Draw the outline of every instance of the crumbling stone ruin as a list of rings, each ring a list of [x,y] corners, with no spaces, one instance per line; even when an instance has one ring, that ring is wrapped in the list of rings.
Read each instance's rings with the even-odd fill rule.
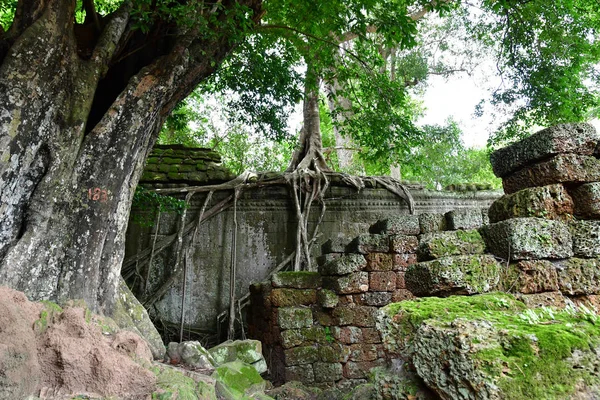
[[[495,173],[502,178],[506,194],[492,204],[487,214],[474,210],[412,216],[397,216],[374,223],[369,231],[350,241],[329,240],[322,248],[318,272],[283,272],[251,287],[250,336],[263,342],[263,350],[274,380],[280,382],[295,380],[323,388],[358,387],[371,398],[439,398],[450,399],[543,398],[596,398],[600,393],[600,323],[598,316],[600,285],[600,184],[599,137],[589,124],[559,125],[539,132],[529,138],[493,153],[491,160]]]

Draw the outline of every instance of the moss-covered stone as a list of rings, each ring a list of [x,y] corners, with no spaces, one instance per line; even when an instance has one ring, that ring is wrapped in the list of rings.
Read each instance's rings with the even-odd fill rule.
[[[285,364],[288,366],[311,364],[319,360],[318,346],[308,345],[306,346],[300,346],[288,349],[285,350]]]
[[[430,298],[393,304],[384,308],[380,314],[379,325],[384,338],[384,343],[391,352],[398,354],[413,365],[418,375],[442,398],[480,399],[535,399],[567,399],[583,389],[588,396],[598,390],[600,381],[599,363],[600,345],[600,332],[597,318],[583,312],[567,312],[544,308],[536,310],[527,309],[513,297],[505,294],[489,294],[469,297]]]
[[[374,234],[392,234],[415,235],[420,233],[419,217],[416,215],[398,215],[379,221],[370,228],[370,232]]]
[[[320,274],[325,275],[344,275],[359,271],[365,268],[367,264],[367,262],[364,256],[360,254],[348,254],[332,260],[319,267]]]
[[[183,374],[181,370],[167,366],[155,365],[149,369],[157,376],[157,385],[158,389],[152,395],[152,400],[174,400],[178,399],[199,400],[217,400],[214,386],[208,384],[202,381],[196,381],[190,377]]]
[[[363,234],[355,238],[348,246],[349,252],[355,253],[366,254],[374,252],[379,252],[384,253],[389,252],[390,248],[389,243],[389,238],[387,234]]]
[[[321,276],[318,272],[300,271],[286,271],[273,274],[272,279],[272,284],[274,287],[304,289],[315,289],[321,287]]]
[[[343,374],[342,365],[339,363],[329,363],[317,362],[313,364],[313,368],[316,382],[333,382],[338,381],[343,378]]]
[[[277,316],[278,314],[278,325],[283,329],[296,329],[308,327],[312,326],[313,322],[312,311],[310,308],[302,307],[283,307],[278,309]]]
[[[562,184],[557,184],[540,187],[527,188],[512,194],[504,195],[493,203],[490,208],[488,213],[490,222],[494,223],[512,218],[527,217],[535,217],[556,220],[570,221],[573,217],[574,207],[572,199]]]
[[[488,292],[495,289],[499,282],[501,266],[492,255],[472,255],[470,256],[460,256],[448,257],[432,261],[418,263],[409,267],[405,275],[405,282],[408,290],[417,296],[447,296],[453,294],[472,294]]]
[[[342,276],[328,276],[323,278],[323,288],[329,289],[338,294],[349,294],[366,292],[369,288],[369,274],[366,272],[360,271],[362,272],[355,272]]]
[[[600,259],[596,258],[591,259],[572,258],[554,262],[557,270],[559,288],[562,293],[568,295],[573,296],[595,294],[600,294]]]
[[[481,227],[480,232],[486,243],[488,251],[500,258],[512,260],[549,259],[561,259],[573,256],[572,239],[567,224],[559,221],[554,221],[537,218],[515,218]]]
[[[271,291],[270,299],[273,306],[280,307],[285,307],[316,304],[317,299],[317,291],[314,289],[298,289],[280,288],[276,288]]]
[[[417,251],[418,259],[424,261],[431,260],[449,256],[478,254],[483,254],[485,250],[485,242],[477,230],[459,230],[455,231],[437,232],[421,235],[419,246]]]
[[[216,393],[219,399],[234,400],[238,400],[246,399],[264,391],[266,387],[266,383],[253,367],[240,361],[237,361],[224,364],[216,369],[212,376],[216,381]]]
[[[339,301],[339,297],[333,291],[326,289],[322,289],[317,292],[317,301],[320,306],[324,308],[333,308],[337,306]]]
[[[423,213],[418,215],[419,219],[420,233],[424,234],[446,230],[447,228],[446,218],[444,214],[436,213]]]
[[[262,352],[262,345],[259,340],[246,340],[226,341],[208,350],[208,352],[212,358],[215,366],[221,365],[238,360],[254,367],[258,373],[263,373],[267,371]]]
[[[307,328],[295,329],[291,329],[281,332],[282,346],[285,348],[289,348],[304,345],[311,345],[316,343],[321,344],[327,344],[329,341],[326,328],[321,326],[314,326]]]

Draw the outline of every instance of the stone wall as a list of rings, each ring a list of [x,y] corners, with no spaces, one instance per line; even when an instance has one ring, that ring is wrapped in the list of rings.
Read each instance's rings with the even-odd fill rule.
[[[236,291],[238,298],[246,293],[250,284],[264,280],[275,267],[295,249],[296,221],[291,198],[287,187],[282,185],[244,191],[238,201],[236,212],[238,229],[236,254],[237,262]],[[228,308],[229,274],[231,264],[234,211],[230,208],[205,221],[200,228],[198,241],[192,247],[186,294],[186,324],[197,331],[216,332],[216,316]],[[326,194],[327,209],[320,228],[321,235],[314,247],[314,256],[319,256],[321,245],[330,238],[348,240],[366,231],[372,223],[387,216],[408,214],[405,202],[386,190],[367,180],[367,187],[360,191],[344,185],[335,175]],[[151,156],[141,184],[149,188],[163,188],[222,182],[230,175],[218,162],[216,155],[201,149],[193,149],[188,157],[181,148],[158,148]],[[493,200],[500,196],[500,192],[487,190],[454,192],[425,190],[414,186],[411,191],[417,213],[445,212],[456,209],[487,209]],[[126,260],[151,247],[156,234],[158,241],[176,233],[181,217],[176,214],[162,214],[159,226],[141,226],[133,221],[145,215],[148,222],[155,219],[154,210],[132,209],[132,220],[128,229],[126,247]],[[172,287],[151,312],[165,323],[179,324],[181,314],[182,279],[177,279]],[[156,290],[169,274],[175,263],[173,252],[170,248],[154,256],[150,271],[151,283],[148,291]],[[206,197],[204,192],[193,197],[186,216],[186,224],[195,221]],[[229,196],[232,192],[216,192],[208,208]],[[317,204],[311,213],[309,230],[313,228],[319,216],[320,209]],[[178,176],[176,180],[169,180],[169,174],[182,173],[180,167],[193,166],[197,169]],[[144,266],[140,264],[141,275],[145,275]]]
[[[600,161],[596,158],[600,138],[588,124],[560,126],[542,131],[524,141],[494,153],[492,160],[494,171],[502,178],[507,194],[494,202],[489,210],[489,224],[477,210],[461,210],[440,214],[427,213],[416,216],[396,216],[382,220],[372,226],[369,234],[361,234],[350,241],[334,239],[324,244],[318,273],[287,272],[274,275],[271,280],[251,286],[250,334],[264,343],[265,354],[275,381],[299,380],[312,385],[343,388],[365,383],[370,370],[393,362],[410,365],[411,361],[404,345],[409,339],[396,329],[394,336],[381,337],[382,331],[376,321],[395,321],[378,310],[385,305],[421,297],[481,294],[496,291],[511,293],[528,307],[549,306],[563,308],[567,305],[585,304],[588,310],[598,310],[600,302]],[[459,382],[446,383],[425,380],[435,392],[444,393],[449,388],[434,385],[454,385],[477,398],[477,390]],[[411,316],[396,315],[401,319]]]

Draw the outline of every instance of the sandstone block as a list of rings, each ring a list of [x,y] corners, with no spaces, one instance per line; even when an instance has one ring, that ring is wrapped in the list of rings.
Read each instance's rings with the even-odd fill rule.
[[[526,294],[519,294],[515,297],[520,301],[521,301],[529,308],[553,307],[556,308],[564,309],[566,305],[566,300],[561,292],[556,291],[554,292],[549,292]]]
[[[400,216],[395,216],[379,221],[370,228],[370,233],[389,234],[416,235],[420,233],[419,218],[417,215],[398,215]]]
[[[329,262],[344,255],[344,253],[328,253],[319,256],[316,258],[317,262],[317,264],[319,267],[324,265]]]
[[[403,301],[407,300],[411,300],[415,298],[415,296],[410,290],[406,289],[396,289],[392,294],[392,301],[390,302],[394,303]]]
[[[594,182],[581,185],[570,191],[570,193],[574,203],[574,212],[579,218],[586,219],[600,219],[600,182]]]
[[[349,361],[374,361],[380,357],[383,350],[381,345],[369,344],[353,344],[349,346]]]
[[[411,265],[417,263],[417,254],[393,254],[392,259],[392,266],[394,271],[404,271]]]
[[[317,300],[317,293],[315,289],[298,289],[276,288],[271,291],[271,302],[273,306],[280,307],[286,307],[315,304]]]
[[[321,276],[318,272],[298,271],[288,271],[276,273],[272,277],[272,287],[281,288],[310,289],[315,289],[321,286]]]
[[[349,252],[356,253],[365,254],[374,252],[378,252],[385,253],[389,252],[389,237],[384,234],[366,234],[356,237],[348,246]]]
[[[447,296],[453,294],[465,294],[469,295],[488,292],[495,289],[498,285],[501,266],[492,255],[472,255],[470,256],[454,256],[416,264],[408,268],[405,276],[407,289],[416,296]]]
[[[380,307],[386,305],[390,303],[392,299],[392,293],[390,292],[380,291],[382,292],[367,292],[360,295],[360,300],[362,304],[370,306],[376,306]]]
[[[573,242],[573,251],[575,256],[578,257],[591,258],[600,256],[600,221],[572,221],[569,226]]]
[[[319,360],[322,362],[331,363],[342,362],[346,362],[348,359],[349,352],[347,347],[342,345],[338,343],[331,343],[333,344],[319,346],[318,349]]]
[[[527,188],[514,193],[503,196],[492,204],[489,210],[489,221],[493,223],[513,218],[524,217],[536,217],[555,220],[562,220],[566,221],[571,220],[574,209],[573,200],[562,184],[555,184],[541,187]]]
[[[488,251],[500,258],[512,260],[543,259],[558,259],[567,258],[573,256],[572,245],[572,239],[567,224],[559,221],[554,221],[537,218],[516,218],[481,227],[480,232],[486,243]]]
[[[325,344],[328,342],[327,334],[325,328],[321,326],[312,326],[308,328],[291,329],[281,332],[282,345],[285,349],[303,345],[311,345],[316,343]]]
[[[333,310],[333,316],[340,326],[344,326],[351,325],[359,327],[375,327],[375,316],[377,309],[376,307],[356,305],[348,305],[346,306],[339,306]]]
[[[510,265],[502,275],[502,286],[505,292],[516,292],[526,294],[532,294],[546,292],[558,291],[558,278],[555,267],[549,260],[533,260],[529,261],[521,261]]]
[[[313,322],[312,313],[311,309],[306,307],[282,307],[277,310],[277,316],[278,325],[283,329],[297,329],[312,326]]]
[[[392,255],[385,253],[370,253],[365,256],[367,263],[366,271],[392,271]]]
[[[477,209],[464,209],[462,210],[455,210],[447,212],[445,215],[447,223],[448,229],[452,230],[456,230],[460,229],[465,230],[476,229],[482,226],[483,222],[481,210]]]
[[[314,370],[312,365],[303,365],[301,366],[289,366],[285,368],[285,378],[286,382],[295,381],[303,382],[307,384],[315,382]]]
[[[559,289],[563,294],[573,296],[600,294],[600,259],[596,258],[590,259],[573,258],[554,262],[557,269]]]
[[[458,230],[454,231],[437,232],[421,235],[418,251],[417,250],[418,259],[423,261],[441,258],[448,256],[476,254],[482,254],[485,250],[485,243],[478,230]]]
[[[583,183],[600,181],[600,161],[593,156],[589,156],[573,154],[559,154],[551,159],[540,163],[525,167],[502,179],[505,193],[510,194],[529,187],[544,186],[559,183]]]
[[[337,306],[339,299],[337,295],[333,291],[326,289],[322,289],[317,292],[317,301],[319,305],[324,308],[333,308]]]
[[[395,253],[408,254],[415,253],[417,249],[418,245],[418,240],[416,236],[402,235],[391,235],[390,238],[390,248],[391,252]]]
[[[397,272],[396,275],[396,289],[406,289],[405,274],[405,272]]]
[[[350,274],[342,276],[328,276],[323,278],[323,287],[333,291],[338,294],[349,294],[366,292],[369,288],[369,276],[367,272],[361,272],[354,272]]]
[[[359,271],[365,268],[367,264],[367,262],[364,256],[360,254],[347,254],[333,260],[319,267],[319,272],[323,275],[344,275]]]
[[[333,337],[339,342],[343,344],[352,344],[359,343],[363,341],[363,334],[361,328],[356,327],[352,326],[345,326],[343,327],[336,327],[332,329]]]
[[[447,228],[446,218],[444,214],[430,213],[423,213],[419,215],[419,220],[420,232],[424,234],[427,233],[442,231],[446,230]]]
[[[381,343],[381,336],[379,332],[376,328],[362,328],[362,342],[365,343],[372,343],[376,344]]]
[[[381,292],[392,291],[396,289],[396,273],[392,271],[387,272],[369,272],[369,291]]]
[[[542,130],[527,138],[507,147],[500,149],[492,153],[490,159],[494,173],[499,177],[504,177],[526,165],[559,153],[575,153],[587,155],[594,154],[599,138],[593,126],[588,124],[561,124],[556,126]]]
[[[345,364],[343,368],[343,373],[345,378],[352,379],[358,379],[367,378],[371,369],[378,367],[382,367],[386,364],[384,359],[379,359],[374,361],[356,362],[350,361]]]
[[[285,358],[285,363],[287,366],[291,366],[311,364],[319,360],[318,349],[317,347],[311,345],[307,346],[301,346],[288,349],[284,350]]]
[[[343,374],[342,365],[339,363],[328,363],[316,362],[313,366],[315,377],[315,382],[334,382],[339,380],[343,378]]]

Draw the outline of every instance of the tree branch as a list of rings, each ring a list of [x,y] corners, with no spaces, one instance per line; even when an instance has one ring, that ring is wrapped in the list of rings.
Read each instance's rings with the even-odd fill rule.
[[[98,67],[103,68],[100,72],[100,77],[103,77],[106,73],[109,67],[109,61],[115,53],[129,21],[131,3],[125,1],[117,11],[115,11],[110,20],[104,29],[96,45],[92,55],[92,60]]]

